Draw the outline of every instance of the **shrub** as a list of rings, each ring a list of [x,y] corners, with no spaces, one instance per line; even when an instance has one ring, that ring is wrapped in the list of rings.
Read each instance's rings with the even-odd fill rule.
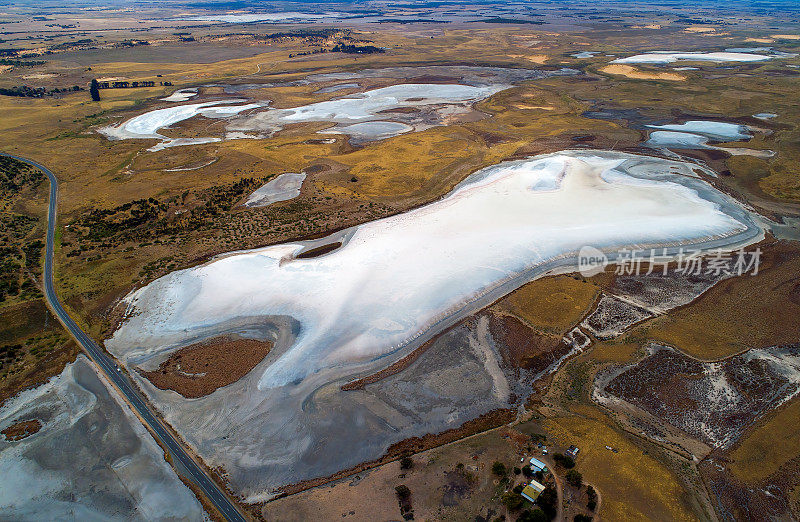
[[[502,477],[506,475],[507,474],[507,470],[504,464],[498,461],[495,461],[492,466],[492,473],[497,476]]]
[[[400,467],[405,470],[410,469],[413,467],[413,460],[409,457],[404,457],[400,459]]]
[[[575,464],[573,457],[566,456],[561,453],[557,453],[553,455],[553,460],[559,465],[567,469],[574,468]]]
[[[597,494],[594,488],[590,484],[587,487],[587,493],[588,499],[587,506],[591,511],[595,510],[597,503]]]
[[[545,520],[552,520],[557,515],[557,491],[551,486],[547,486],[537,499],[536,503],[548,518]]]
[[[580,487],[582,484],[582,474],[576,470],[572,469],[566,473],[566,479],[568,483],[575,487]]]
[[[519,510],[523,506],[524,502],[524,498],[519,494],[515,492],[508,492],[503,494],[501,501],[509,510],[514,511]]]
[[[582,514],[578,514],[573,518],[574,522],[591,522],[593,519],[593,517],[588,515]]]
[[[398,486],[395,489],[397,496],[401,499],[406,499],[410,497],[411,493],[409,489],[406,485],[402,484]]]
[[[543,510],[539,508],[535,508],[534,510],[524,510],[521,514],[517,521],[518,522],[548,522],[551,520]]]
[[[90,95],[92,100],[95,101],[100,101],[99,86],[98,82],[96,79],[92,79],[90,86]]]

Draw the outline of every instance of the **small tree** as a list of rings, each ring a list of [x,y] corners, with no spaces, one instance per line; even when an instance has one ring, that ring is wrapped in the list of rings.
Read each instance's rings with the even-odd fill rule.
[[[515,475],[519,475],[521,473],[521,469],[519,467],[515,467],[514,466],[513,471]]]
[[[582,474],[574,469],[570,469],[566,474],[566,479],[568,483],[577,488],[581,487],[582,483]]]
[[[552,519],[548,517],[542,509],[538,508],[534,508],[533,510],[524,510],[521,514],[517,521],[518,522],[548,522]]]
[[[587,495],[588,499],[587,506],[592,512],[596,509],[597,501],[597,494],[594,488],[590,484],[587,487]]]
[[[555,518],[557,514],[557,503],[558,499],[556,490],[551,486],[547,486],[537,498],[536,503],[548,518],[545,520],[551,520]]]
[[[534,474],[530,465],[526,465],[521,469],[522,473],[525,477],[530,478],[534,476]]]
[[[524,502],[524,498],[520,494],[513,492],[508,492],[503,494],[501,501],[510,511],[517,511],[523,506]]]
[[[553,460],[559,465],[567,469],[572,469],[575,465],[574,459],[572,457],[564,455],[561,453],[557,453],[553,455]]]
[[[92,79],[90,86],[90,91],[91,99],[94,101],[100,101],[99,85],[96,79]]]
[[[414,463],[412,459],[411,458],[406,456],[400,459],[400,465],[401,469],[407,470],[412,468]]]
[[[395,488],[396,492],[397,495],[399,499],[404,500],[410,497],[411,493],[409,489],[406,485],[402,484]]]
[[[593,519],[593,517],[588,515],[582,514],[578,514],[573,518],[574,522],[591,522]]]
[[[500,477],[504,476],[508,473],[504,464],[498,461],[495,461],[492,466],[492,473]]]

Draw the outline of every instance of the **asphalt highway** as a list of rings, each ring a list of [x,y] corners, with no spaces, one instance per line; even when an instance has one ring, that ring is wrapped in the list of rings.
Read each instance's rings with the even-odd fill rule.
[[[246,521],[233,502],[185,450],[182,443],[174,437],[148,405],[142,395],[110,356],[105,353],[73,320],[62,306],[55,291],[53,281],[53,262],[58,184],[56,176],[48,169],[35,161],[1,152],[1,155],[13,158],[26,163],[44,172],[50,180],[50,188],[44,271],[44,286],[45,296],[53,311],[90,358],[124,396],[143,422],[169,452],[182,474],[198,487],[228,521]]]

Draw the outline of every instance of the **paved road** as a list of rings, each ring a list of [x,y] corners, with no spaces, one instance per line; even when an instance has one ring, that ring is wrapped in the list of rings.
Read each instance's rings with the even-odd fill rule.
[[[183,471],[184,475],[198,487],[223,515],[229,521],[242,521],[246,520],[233,503],[200,466],[186,452],[182,444],[171,433],[149,407],[141,394],[132,384],[127,376],[121,371],[112,358],[103,351],[72,319],[62,306],[55,292],[53,281],[53,260],[58,180],[50,170],[34,161],[4,153],[0,154],[22,161],[39,169],[47,175],[50,181],[50,190],[44,273],[44,287],[46,299],[59,319],[81,346],[91,359],[114,384],[136,411],[139,416],[164,447],[168,449],[173,459]]]

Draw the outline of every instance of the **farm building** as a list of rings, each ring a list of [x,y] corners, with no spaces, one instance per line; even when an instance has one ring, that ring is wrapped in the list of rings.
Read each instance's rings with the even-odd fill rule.
[[[536,500],[545,488],[546,487],[533,479],[522,491],[520,495],[531,502],[535,502]]]
[[[543,472],[543,473],[547,471],[547,467],[545,463],[535,458],[531,458],[529,461],[531,467],[534,472],[538,472],[539,471]]]
[[[580,451],[579,448],[574,445],[570,445],[568,449],[565,452],[566,455],[574,459]]]

